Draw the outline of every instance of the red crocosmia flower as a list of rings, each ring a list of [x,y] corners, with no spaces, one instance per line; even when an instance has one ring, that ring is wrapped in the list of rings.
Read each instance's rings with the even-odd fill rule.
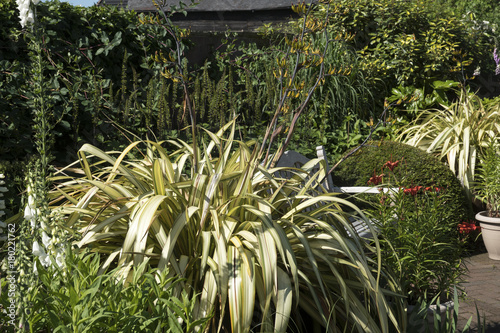
[[[400,161],[399,160],[394,162],[390,161],[387,161],[383,166],[383,168],[387,167],[391,171],[393,171],[395,167],[399,164]]]
[[[458,225],[459,233],[463,234],[467,234],[470,233],[471,229],[470,231],[469,223],[465,222],[462,223]]]
[[[434,189],[431,187],[427,187],[426,186],[425,191],[431,191]]]

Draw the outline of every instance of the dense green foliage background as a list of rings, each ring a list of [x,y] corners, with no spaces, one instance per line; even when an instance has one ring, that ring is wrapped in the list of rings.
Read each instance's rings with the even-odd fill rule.
[[[333,207],[352,204],[328,193],[320,199],[312,195],[304,205],[304,196],[280,198],[287,192],[295,195],[295,183],[269,192],[268,184],[277,185],[272,170],[265,175],[271,178],[253,191],[253,167],[261,168],[260,155],[248,148],[261,140],[272,115],[279,115],[275,134],[295,133],[289,148],[314,157],[316,145],[324,144],[332,163],[367,137],[391,139],[399,126],[412,120],[422,106],[426,108],[454,100],[456,90],[481,89],[476,70],[487,76],[493,72],[494,25],[480,21],[491,13],[478,11],[466,16],[471,5],[439,11],[439,6],[457,1],[333,0],[329,18],[321,5],[315,8],[316,26],[327,20],[326,35],[320,36],[306,23],[307,46],[289,37],[300,30],[300,21],[281,28],[267,26],[262,32],[268,48],[238,41],[239,36],[228,33],[220,48],[200,67],[190,65],[182,53],[190,48],[189,32],[167,24],[154,14],[140,14],[111,7],[75,7],[55,1],[38,4],[35,32],[20,27],[14,0],[0,0],[0,167],[7,176],[8,192],[6,212],[10,215],[34,205],[45,214],[48,210],[46,167],[50,164],[58,168],[76,159],[78,149],[83,162],[99,156],[94,174],[88,164],[70,170],[65,196],[61,189],[49,204],[66,206],[65,200],[78,206],[65,212],[85,230],[96,224],[104,234],[81,245],[89,245],[103,253],[123,254],[122,262],[132,260],[131,238],[134,242],[134,264],[143,259],[147,239],[130,227],[131,218],[122,216],[124,211],[134,216],[132,222],[148,229],[158,227],[152,222],[165,221],[165,229],[158,229],[155,250],[165,248],[164,230],[179,231],[179,245],[205,244],[184,256],[207,263],[208,249],[215,251],[222,266],[239,255],[223,256],[228,241],[238,247],[234,238],[216,236],[214,246],[198,237],[213,237],[212,222],[220,231],[255,221],[286,221],[285,237],[305,232],[290,245],[320,236],[322,231],[334,232],[327,238],[344,245],[341,252],[362,255],[373,250],[368,242],[351,245],[338,239],[359,240],[344,232],[352,226],[339,210],[326,217],[327,206],[316,208],[319,199]],[[418,150],[383,140],[381,144],[371,142],[336,169],[336,185],[364,185],[386,161],[402,160],[399,186],[437,186],[449,195],[450,229],[468,217],[467,203],[455,174],[433,157]],[[43,326],[58,322],[56,308],[43,301],[67,282],[64,274],[50,281],[55,272],[40,270],[43,283],[33,302],[46,316],[34,318]],[[347,273],[346,283],[333,280],[333,287],[351,285],[373,291],[380,286],[369,274],[377,270],[368,256],[365,273],[357,265],[334,270]],[[237,117],[229,138],[211,136],[208,152],[203,137],[182,130],[190,124],[188,101],[193,105],[199,125],[213,131]],[[174,137],[184,139],[167,143],[186,152],[182,157],[162,151],[160,159],[148,160],[153,154],[125,148],[131,140],[151,138],[160,152],[164,140]],[[300,254],[304,272],[314,272],[315,268],[327,269],[325,276],[331,277],[337,254],[323,256],[326,261],[317,265],[311,253],[323,254],[322,250],[300,252],[288,245],[286,252]],[[59,314],[68,322],[76,317],[70,311],[93,301],[88,298],[77,299],[70,283],[59,303],[70,310]],[[126,289],[122,306],[135,308],[137,303],[150,304],[150,291]],[[28,184],[41,179],[39,195],[26,200],[29,205],[21,205],[19,193],[25,190],[21,178],[27,175]],[[293,132],[291,128],[307,90],[315,87],[317,77],[321,82]],[[25,173],[24,167],[36,155],[55,157],[49,162],[44,160],[42,172]],[[385,318],[386,304],[379,308],[366,304],[374,328]],[[256,275],[281,284],[285,279],[271,276],[274,268],[287,265],[269,261],[258,265],[273,268]],[[121,151],[124,165],[100,169]],[[103,307],[90,308],[103,322],[112,318]],[[102,285],[99,279],[79,287],[93,293]],[[313,316],[323,307],[301,296]],[[295,42],[297,53],[296,63],[283,56]],[[151,323],[143,312],[121,318]],[[399,287],[388,274],[381,279],[397,294]],[[24,239],[27,257],[35,253],[31,236]],[[402,100],[411,98],[413,112],[403,114]],[[86,175],[81,188],[73,187],[76,174]],[[256,232],[245,245],[264,244]],[[130,166],[137,179],[117,175]],[[203,281],[195,275],[204,272],[194,265],[190,280]],[[219,228],[217,223],[230,215],[229,228]],[[56,227],[50,232],[54,243],[61,244]],[[154,303],[160,317],[168,303]],[[93,304],[106,303],[107,288]],[[245,257],[267,250],[261,250],[240,251]],[[119,220],[112,236],[107,224]],[[269,205],[254,193],[270,195]],[[172,208],[156,210],[164,199]],[[143,279],[138,283],[148,289],[152,280]],[[349,313],[335,300],[336,312]],[[118,239],[123,250],[109,249]],[[318,68],[327,63],[324,80]],[[227,173],[219,178],[219,172],[228,162]],[[231,145],[239,139],[240,151],[235,151]],[[41,130],[38,119],[51,123]],[[180,232],[189,219],[192,229]],[[182,297],[188,309],[192,304],[190,298]],[[166,184],[177,187],[166,195]],[[140,185],[136,194],[128,182]],[[316,271],[319,290],[325,288]],[[22,222],[27,231],[29,221],[36,213]],[[175,45],[174,35],[181,36],[180,45]],[[141,155],[145,161],[143,165],[135,163]],[[253,303],[244,312],[252,315]],[[290,211],[299,214],[288,221]],[[299,68],[289,79],[294,64]],[[42,132],[48,134],[38,146]],[[197,151],[207,154],[200,161]],[[117,190],[109,190],[112,179]],[[39,44],[29,42],[31,38],[38,38]],[[47,234],[42,234],[42,242],[47,243]],[[199,291],[213,290],[200,285]],[[203,214],[194,214],[193,205]],[[181,55],[172,54],[179,46]],[[253,138],[248,147],[242,142]],[[214,277],[223,271],[216,267]],[[312,219],[319,226],[310,228]],[[315,244],[323,249],[324,240]],[[37,115],[37,106],[45,110]]]
[[[479,83],[471,74],[480,66],[483,77],[492,74],[495,65],[491,55],[494,45],[492,25],[477,24],[478,20],[463,15],[464,9],[451,10],[443,1],[336,0],[332,2],[331,16],[328,23],[330,45],[324,61],[339,71],[336,75],[329,75],[312,98],[307,112],[302,117],[289,147],[311,157],[315,156],[315,145],[324,144],[330,160],[335,161],[350,148],[359,144],[370,132],[383,111],[384,98],[392,95],[392,100],[413,96],[413,104],[422,107],[436,106],[454,98],[454,92],[448,88],[465,85],[477,90]],[[155,15],[143,15],[110,7],[75,7],[56,1],[39,3],[37,16],[43,31],[43,46],[46,57],[44,72],[51,93],[47,102],[52,110],[55,164],[64,165],[73,160],[82,143],[91,143],[105,150],[125,148],[132,136],[164,139],[186,135],[180,130],[189,124],[180,83],[160,75],[166,69],[161,57],[167,57],[173,42],[168,29]],[[238,36],[227,35],[217,53],[207,55],[207,61],[200,69],[186,62],[182,65],[200,125],[213,130],[237,114],[241,139],[262,138],[264,125],[276,109],[280,93],[280,85],[276,73],[280,69],[275,57],[287,46],[282,39],[293,26],[284,30],[269,28],[262,37],[270,47],[258,47],[254,44],[236,43]],[[2,114],[0,121],[0,160],[4,170],[17,161],[26,161],[33,153],[30,77],[29,69],[33,56],[27,49],[27,35],[23,33],[18,22],[16,5],[14,0],[0,0],[0,107]],[[373,138],[392,138],[393,129],[415,116],[402,111],[406,104],[390,110],[372,134]],[[305,88],[312,84],[313,72],[301,71]],[[312,47],[321,49],[326,40],[318,35]],[[190,47],[189,35],[185,33],[181,48],[186,51]],[[319,20],[325,17],[321,8],[315,12]],[[495,12],[477,11],[477,17]]]
[[[329,29],[334,33],[347,33],[354,36],[350,44],[359,54],[361,61],[361,67],[372,85],[371,90],[380,93],[379,97],[390,95],[392,88],[400,86],[428,87],[435,80],[454,80],[464,83],[472,79],[474,70],[479,66],[485,75],[495,67],[490,57],[493,51],[492,41],[493,32],[491,27],[462,16],[436,2],[419,0],[409,1],[335,0],[329,21]],[[324,17],[326,11],[318,11],[318,17]]]
[[[119,117],[113,110],[115,97],[122,104],[135,85],[148,81],[152,74],[147,64],[151,54],[171,46],[171,42],[166,32],[153,26],[140,24],[137,14],[112,8],[95,7],[87,8],[71,6],[67,3],[49,2],[37,5],[37,17],[42,30],[43,48],[48,58],[43,73],[52,94],[46,103],[51,104],[55,125],[54,132],[56,139],[55,154],[61,163],[66,159],[64,155],[71,154],[72,160],[81,141],[103,143],[113,139],[112,128],[107,120]],[[5,113],[0,126],[0,139],[6,143],[1,146],[0,156],[2,160],[20,160],[33,153],[33,147],[31,143],[30,100],[30,78],[28,69],[33,58],[27,48],[27,35],[23,34],[18,23],[16,5],[14,1],[1,1],[1,22],[9,22],[0,38],[2,51],[0,62],[0,106]]]
[[[337,157],[360,140],[371,129],[365,124],[380,115],[384,97],[391,95],[393,88],[409,87],[406,92],[423,88],[431,94],[434,81],[447,79],[471,84],[473,71],[479,66],[485,75],[495,67],[490,55],[493,49],[491,28],[482,26],[478,28],[468,17],[463,19],[451,11],[436,16],[440,4],[420,1],[339,1],[333,1],[334,9],[328,25],[332,38],[354,36],[332,44],[326,60],[338,68],[350,68],[349,74],[329,77],[312,100],[309,112],[297,133],[301,143],[292,147],[308,155],[312,155],[316,143],[325,144],[329,153]],[[166,28],[153,19],[143,20],[134,12],[102,7],[75,7],[55,1],[40,4],[37,15],[44,30],[44,44],[49,64],[46,69],[47,78],[51,80],[56,140],[56,155],[61,164],[68,154],[73,156],[83,141],[109,147],[126,144],[113,126],[112,122],[143,137],[153,133],[159,139],[178,134],[178,130],[187,125],[180,85],[160,75],[161,64],[152,60],[152,56],[162,51],[167,54],[172,41]],[[278,66],[275,59],[276,48],[261,48],[243,43],[237,46],[228,42],[217,55],[208,55],[206,65],[198,69],[185,64],[185,71],[190,77],[190,88],[200,122],[208,127],[219,125],[238,113],[245,136],[259,137],[261,124],[276,107],[279,83],[273,74]],[[26,42],[18,24],[15,1],[1,0],[1,21],[7,23],[1,26],[0,83],[0,104],[6,115],[0,125],[0,138],[5,138],[0,154],[2,160],[21,160],[34,151],[30,141],[29,78],[25,76],[31,58],[26,49]],[[269,34],[279,49],[282,36],[277,32]],[[317,47],[326,42],[318,37]]]
[[[497,29],[500,25],[500,3],[495,0],[427,0],[428,5],[436,9],[436,13],[442,12],[444,10],[454,13],[457,17],[468,16],[480,24],[486,24],[491,25],[492,28]]]

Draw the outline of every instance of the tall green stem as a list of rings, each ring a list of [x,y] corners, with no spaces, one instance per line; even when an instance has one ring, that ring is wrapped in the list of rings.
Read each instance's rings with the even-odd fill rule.
[[[33,83],[34,87],[33,94],[34,100],[33,98],[34,134],[35,142],[41,164],[41,178],[45,180],[48,174],[48,169],[51,158],[50,151],[51,141],[51,130],[52,128],[50,120],[51,116],[49,110],[49,106],[46,99],[47,91],[45,86],[43,73],[44,65],[42,42],[42,35],[37,24],[35,24],[33,38],[29,43],[32,48],[34,54],[33,73]]]
[[[48,185],[49,166],[51,159],[50,148],[52,144],[52,124],[51,105],[44,73],[45,63],[44,59],[43,36],[39,23],[35,21],[33,32],[26,35],[29,39],[28,46],[32,60],[31,70],[26,77],[32,82],[32,93],[27,95],[32,97],[31,105],[33,118],[33,140],[38,153],[36,160],[29,163],[26,177],[27,189],[27,202],[33,210],[29,219],[26,214],[20,233],[21,241],[19,258],[24,259],[19,263],[20,273],[19,281],[21,294],[20,301],[20,320],[23,330],[30,329],[28,323],[30,319],[29,311],[31,294],[35,279],[35,274],[33,246],[34,242],[42,235],[42,230],[50,233],[49,226],[50,214],[48,206]],[[30,204],[30,200],[35,202]]]

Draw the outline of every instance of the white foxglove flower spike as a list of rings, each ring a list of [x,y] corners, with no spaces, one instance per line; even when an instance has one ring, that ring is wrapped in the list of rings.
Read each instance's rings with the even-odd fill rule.
[[[26,25],[34,23],[34,16],[32,10],[31,12],[30,4],[30,0],[16,0],[17,6],[18,4],[20,22],[23,29]]]

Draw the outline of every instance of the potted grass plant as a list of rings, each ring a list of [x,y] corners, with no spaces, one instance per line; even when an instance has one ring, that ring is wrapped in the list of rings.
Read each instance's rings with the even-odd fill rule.
[[[488,253],[489,258],[495,260],[500,260],[500,151],[497,145],[490,145],[487,149],[478,171],[477,194],[478,198],[485,203],[487,209],[476,214],[476,218],[480,223],[484,243]]]

